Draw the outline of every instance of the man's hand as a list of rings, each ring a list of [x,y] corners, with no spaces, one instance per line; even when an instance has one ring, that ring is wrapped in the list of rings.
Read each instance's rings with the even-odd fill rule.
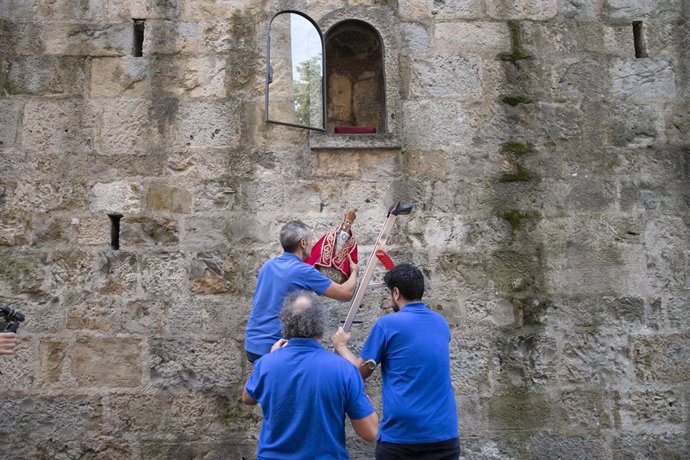
[[[281,338],[276,342],[275,342],[271,348],[270,352],[272,352],[281,348],[288,344],[288,340],[286,339]]]
[[[348,344],[351,337],[351,333],[346,333],[341,325],[331,339],[334,347],[337,352],[342,355],[340,351],[348,348]]]
[[[16,333],[12,332],[13,333],[0,333],[0,355],[11,355],[15,353],[17,341]]]

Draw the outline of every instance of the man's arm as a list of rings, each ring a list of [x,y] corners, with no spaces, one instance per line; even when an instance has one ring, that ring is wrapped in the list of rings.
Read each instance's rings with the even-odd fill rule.
[[[245,387],[243,391],[241,399],[242,403],[246,404],[247,405],[256,405],[258,401],[254,400],[247,392]]]
[[[350,339],[350,334],[345,332],[342,327],[339,327],[335,334],[333,335],[332,340],[335,350],[339,355],[355,365],[363,379],[369,378],[376,366],[368,366],[372,361],[365,361],[350,351],[347,345]]]
[[[355,420],[351,420],[352,427],[357,435],[363,439],[367,441],[372,442],[376,440],[378,432],[378,425],[379,421],[377,413],[374,411],[368,416],[364,418]]]
[[[348,259],[351,271],[351,275],[345,282],[341,284],[334,282],[332,282],[326,290],[323,295],[336,300],[345,301],[351,300],[355,293],[357,285],[357,279],[359,271],[359,267],[348,254]]]

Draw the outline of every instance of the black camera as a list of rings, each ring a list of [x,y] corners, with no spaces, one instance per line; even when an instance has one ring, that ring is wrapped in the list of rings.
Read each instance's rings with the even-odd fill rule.
[[[0,324],[0,332],[16,332],[21,322],[25,321],[25,317],[22,313],[11,306],[0,306],[0,320],[4,320],[4,324]]]

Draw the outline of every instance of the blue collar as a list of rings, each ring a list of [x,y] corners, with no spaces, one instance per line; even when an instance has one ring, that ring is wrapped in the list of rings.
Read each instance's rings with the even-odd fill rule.
[[[294,337],[296,338],[289,338],[286,346],[293,347],[300,347],[319,348],[323,348],[319,341],[313,338],[300,338]]]
[[[418,301],[420,302],[413,302],[406,304],[402,307],[400,311],[418,311],[422,309],[428,309],[428,307],[424,302]]]
[[[285,252],[280,256],[282,257],[287,258],[293,258],[301,262],[303,262],[303,260],[298,256],[293,253]]]

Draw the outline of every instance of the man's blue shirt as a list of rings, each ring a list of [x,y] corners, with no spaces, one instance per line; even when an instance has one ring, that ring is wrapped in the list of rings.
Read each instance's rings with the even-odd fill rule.
[[[363,382],[356,368],[351,363],[337,355],[326,351],[316,339],[291,338],[286,346],[262,357],[255,362],[255,366],[246,386],[247,393],[262,406],[263,418],[257,454],[258,459],[348,459],[345,441],[345,413],[352,420],[363,419],[375,411],[364,392]]]
[[[359,355],[365,360],[372,359],[381,365],[382,373],[383,416],[379,432],[379,440],[386,442],[405,444],[428,443],[438,442],[458,437],[458,427],[455,397],[451,382],[449,353],[450,331],[447,323],[441,315],[431,310],[423,302],[407,303],[399,312],[382,317],[375,324]]]
[[[289,253],[283,253],[282,255],[271,259],[264,263],[259,272],[253,302],[253,307],[247,325],[245,333],[245,350],[258,355],[263,355],[270,352],[271,346],[282,337],[282,333],[279,316],[285,297],[291,292],[298,290],[307,290],[322,295],[333,282],[313,267],[305,263],[296,255]]]

